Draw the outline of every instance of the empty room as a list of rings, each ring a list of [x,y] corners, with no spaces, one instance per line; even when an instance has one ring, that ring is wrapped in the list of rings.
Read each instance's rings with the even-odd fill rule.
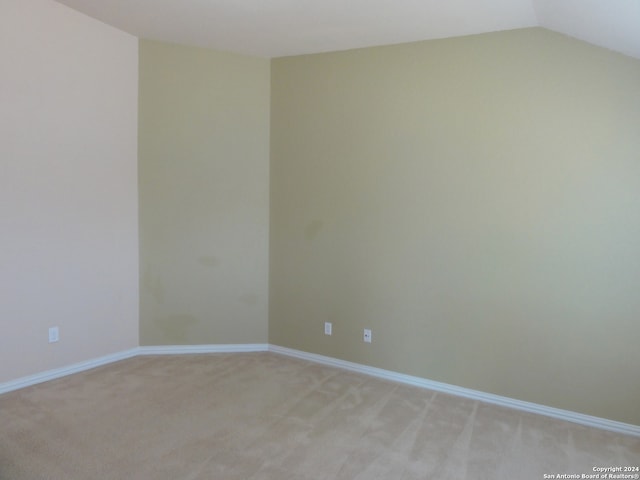
[[[170,479],[279,480],[640,478],[640,2],[634,0],[326,1],[309,0],[0,0],[0,480]]]

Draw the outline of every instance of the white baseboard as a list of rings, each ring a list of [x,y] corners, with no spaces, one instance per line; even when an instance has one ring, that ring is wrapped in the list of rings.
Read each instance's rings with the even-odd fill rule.
[[[640,426],[615,421],[514,399],[444,383],[333,358],[274,345],[264,344],[221,344],[223,345],[144,346],[28,376],[0,384],[0,394],[9,392],[111,363],[141,355],[169,355],[184,354],[270,352],[344,369],[405,384],[519,410],[636,437],[640,437]]]
[[[50,370],[3,383],[0,383],[0,394],[6,393],[33,385],[62,377],[94,368],[133,357],[138,355],[138,348],[124,351],[77,363],[67,366]]]
[[[269,344],[223,344],[219,345],[196,345],[144,346],[112,354],[35,374],[0,384],[0,394],[5,393],[48,381],[101,366],[118,361],[141,355],[162,355],[185,354],[226,353],[265,352],[269,350]]]
[[[166,355],[189,354],[220,353],[236,353],[259,352],[265,352],[269,350],[269,344],[221,344],[217,345],[178,345],[156,346],[142,346],[138,348],[138,355]]]
[[[540,415],[623,434],[640,437],[640,426],[615,421],[551,407],[510,398],[430,380],[333,358],[278,346],[270,345],[269,351],[280,354],[369,375],[418,387],[493,404]]]

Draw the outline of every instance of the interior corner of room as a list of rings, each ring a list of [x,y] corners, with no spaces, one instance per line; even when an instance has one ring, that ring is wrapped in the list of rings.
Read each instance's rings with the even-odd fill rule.
[[[139,39],[49,0],[24,0],[0,5],[0,106],[0,284],[0,383],[140,347],[245,344],[273,345],[619,422],[640,426],[639,340],[640,336],[640,60],[538,27],[354,50],[270,59]],[[48,343],[47,331],[59,326],[59,342]],[[372,330],[372,343],[362,342],[364,328]],[[331,335],[324,335],[324,322],[332,322]]]

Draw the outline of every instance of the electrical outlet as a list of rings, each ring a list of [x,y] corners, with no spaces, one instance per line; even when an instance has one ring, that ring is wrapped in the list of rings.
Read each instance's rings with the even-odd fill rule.
[[[372,339],[372,333],[371,329],[364,329],[363,341],[367,343],[371,343]]]
[[[324,331],[325,335],[331,336],[332,334],[332,323],[330,322],[325,322],[324,327]]]
[[[54,343],[59,341],[59,327],[55,326],[57,327],[50,327],[48,333],[49,343]]]

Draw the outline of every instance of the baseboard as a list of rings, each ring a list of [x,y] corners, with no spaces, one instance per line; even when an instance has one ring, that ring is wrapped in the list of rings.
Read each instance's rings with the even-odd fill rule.
[[[333,358],[274,345],[269,345],[269,351],[284,355],[344,369],[435,391],[506,407],[522,411],[541,415],[582,425],[601,429],[636,437],[640,437],[640,426],[615,421],[551,407],[501,396],[413,376]]]
[[[269,344],[221,344],[217,345],[178,345],[156,346],[142,346],[138,348],[138,355],[166,355],[189,354],[220,353],[236,353],[259,352],[265,352],[269,350]]]
[[[159,346],[144,346],[77,363],[67,366],[35,374],[0,384],[0,394],[16,390],[94,368],[118,361],[141,355],[162,355],[185,354],[224,353],[266,352],[269,348],[268,344],[222,344],[220,345],[181,345]]]
[[[0,384],[0,394],[5,393],[23,388],[87,370],[122,360],[134,357],[138,355],[138,348],[132,349],[104,356],[63,367],[46,371]]]
[[[112,354],[21,378],[0,384],[0,394],[16,390],[140,355],[169,355],[184,354],[270,352],[314,362],[401,383],[523,411],[636,437],[640,437],[640,426],[615,421],[523,401],[404,374],[320,355],[269,344],[220,344],[222,345],[144,346]]]

